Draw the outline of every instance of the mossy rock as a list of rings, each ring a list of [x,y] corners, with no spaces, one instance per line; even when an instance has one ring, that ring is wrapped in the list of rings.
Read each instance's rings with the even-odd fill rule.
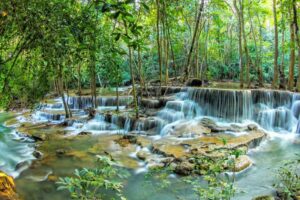
[[[275,198],[273,196],[269,195],[262,195],[264,196],[259,196],[252,199],[253,200],[275,200]]]

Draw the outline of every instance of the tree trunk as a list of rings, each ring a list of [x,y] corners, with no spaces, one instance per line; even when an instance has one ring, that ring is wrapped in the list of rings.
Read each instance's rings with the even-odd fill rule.
[[[78,94],[80,97],[82,92],[81,85],[81,65],[79,64],[77,69],[78,75]]]
[[[119,84],[117,84],[116,89],[116,96],[117,106],[116,111],[119,112],[119,92],[118,87],[119,89]]]
[[[285,40],[285,30],[284,28],[282,29],[281,44],[282,42],[281,47],[281,64],[279,70],[279,88],[282,89],[286,89],[286,84],[284,70],[285,66],[284,68],[284,60],[285,54],[284,50]]]
[[[157,10],[156,29],[157,27],[157,40],[158,56],[159,70],[160,84],[160,88],[162,84],[162,57],[161,59],[162,55],[161,48],[160,31],[160,3],[159,1],[161,0],[156,0]]]
[[[276,4],[276,0],[273,0],[273,8],[274,24],[274,29],[275,33],[274,40],[274,75],[272,85],[273,88],[276,89],[278,88],[278,36],[277,19],[277,15]]]
[[[171,52],[172,61],[172,65],[174,72],[175,78],[177,78],[177,71],[176,66],[175,57],[173,49],[171,40],[171,36],[168,23],[168,19],[166,17],[166,24],[168,39],[169,44]]]
[[[233,0],[235,1],[233,2],[235,10],[237,14],[238,22],[238,38],[239,60],[240,76],[240,87],[243,88],[244,86],[244,69],[243,58],[242,41],[242,33],[241,18],[241,14],[239,9],[237,5],[237,0]]]
[[[289,90],[293,90],[294,86],[294,73],[295,57],[295,34],[294,25],[292,22],[290,25],[290,59],[289,71],[288,88]]]
[[[246,71],[246,83],[248,88],[250,88],[251,83],[250,78],[250,59],[248,50],[247,41],[247,37],[245,32],[244,17],[244,9],[243,0],[239,0],[240,4],[241,27],[242,30],[243,42],[245,54]]]
[[[70,117],[68,105],[66,102],[63,90],[63,79],[62,72],[62,68],[59,64],[59,74],[57,82],[58,84],[59,93],[62,99],[65,112],[66,117],[65,115],[65,117],[66,119]]]
[[[263,77],[262,62],[261,60],[263,59],[261,57],[263,45],[262,42],[263,38],[262,37],[263,30],[262,32],[262,26],[260,20],[260,18],[258,14],[256,14],[257,19],[259,24],[259,55],[260,53],[259,60],[259,69],[258,73],[259,83],[259,87],[263,87]]]
[[[135,80],[133,68],[132,63],[132,51],[130,46],[129,49],[129,62],[130,72],[132,83],[132,90],[133,94],[134,106],[136,117],[137,120],[139,117],[138,101],[137,98],[135,84]]]
[[[260,66],[260,54],[258,49],[257,40],[257,36],[256,36],[253,24],[252,16],[250,10],[250,8],[248,9],[250,21],[250,26],[253,37],[255,48],[255,56],[256,56],[255,60],[255,64],[256,72],[258,76],[258,81],[259,79],[260,69],[259,64]]]
[[[97,107],[97,101],[96,97],[97,99],[96,88],[96,71],[95,66],[96,68],[95,64],[94,60],[93,60],[90,66],[90,78],[91,83],[90,87],[91,89],[92,103],[92,107],[95,108]],[[94,59],[94,56],[91,58]]]
[[[296,90],[297,91],[299,92],[300,90],[300,41],[299,30],[297,13],[296,0],[293,0],[293,13],[294,19],[293,17],[295,32],[296,41],[298,50],[298,76]]]
[[[199,8],[199,12],[197,18],[195,29],[193,35],[191,46],[189,51],[188,56],[187,62],[185,68],[185,78],[188,79],[190,75],[190,66],[191,58],[192,56],[195,43],[198,33],[200,22],[204,6],[204,0],[201,0],[201,3]]]

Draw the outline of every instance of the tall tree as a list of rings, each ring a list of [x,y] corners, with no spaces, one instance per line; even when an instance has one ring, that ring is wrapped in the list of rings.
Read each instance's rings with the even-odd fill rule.
[[[276,89],[278,88],[279,73],[277,72],[279,71],[278,66],[278,54],[279,56],[278,49],[278,33],[277,16],[277,8],[276,10],[277,1],[275,0],[273,0],[273,8],[274,26],[274,75],[272,85],[273,88]]]
[[[233,3],[235,10],[238,21],[238,43],[239,55],[239,59],[240,77],[240,87],[243,88],[244,86],[244,70],[243,55],[242,38],[242,22],[241,11],[239,7],[238,8],[237,0],[235,0],[233,2]],[[241,0],[238,0],[239,2],[239,4],[241,4]]]
[[[204,0],[201,0],[201,2],[199,8],[198,14],[194,31],[192,39],[190,48],[188,54],[187,58],[187,62],[185,66],[185,78],[188,79],[190,75],[190,70],[191,60],[194,48],[195,43],[197,38],[198,32],[199,31],[201,18],[204,7]]]

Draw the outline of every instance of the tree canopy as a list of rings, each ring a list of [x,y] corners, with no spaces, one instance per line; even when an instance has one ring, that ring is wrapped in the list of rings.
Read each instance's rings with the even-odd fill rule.
[[[79,95],[82,88],[91,88],[91,93],[95,98],[97,91],[97,86],[108,87],[117,87],[129,81],[140,84],[144,88],[150,81],[157,80],[162,85],[167,85],[172,77],[184,82],[190,78],[197,78],[203,81],[224,80],[239,81],[241,87],[250,88],[272,84],[272,88],[279,89],[300,90],[300,53],[299,18],[300,2],[296,0],[221,0],[187,0],[183,1],[173,0],[95,0],[80,1],[76,0],[5,0],[0,2],[0,89],[1,107],[11,107],[17,103],[23,105],[31,104],[43,97],[49,91],[55,89],[62,95],[69,88],[78,89]]]

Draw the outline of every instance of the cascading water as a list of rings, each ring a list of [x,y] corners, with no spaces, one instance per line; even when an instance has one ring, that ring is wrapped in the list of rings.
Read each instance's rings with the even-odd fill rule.
[[[79,97],[77,96],[75,97],[69,97],[69,101],[68,103],[70,108],[73,109],[85,109],[91,107],[92,107],[92,97],[90,96],[83,96]],[[115,111],[117,104],[117,98],[115,97],[98,97],[96,100],[98,107],[101,111],[104,108],[108,109],[109,108],[113,110],[114,109]],[[130,96],[120,96],[118,102],[119,100],[119,105],[121,109],[125,107],[131,103],[132,101],[132,97]]]
[[[35,159],[33,155],[34,150],[35,150],[33,141],[27,138],[17,134],[15,131],[2,125],[5,120],[5,115],[0,113],[0,166],[0,170],[5,172],[14,177],[16,177],[24,170],[28,167],[31,161]]]
[[[188,93],[187,98],[196,102],[202,109],[205,116],[210,116],[233,122],[242,122],[248,120],[254,121],[261,125],[265,129],[273,131],[279,129],[290,131],[296,130],[296,126],[299,115],[300,104],[297,99],[298,94],[289,92],[281,91],[244,90],[233,91],[229,90],[204,89],[190,89],[186,92]]]
[[[234,90],[216,89],[194,88],[183,89],[183,90],[175,95],[175,99],[167,101],[165,107],[154,117],[136,121],[128,117],[112,115],[109,120],[104,117],[93,120],[87,123],[84,127],[90,130],[102,130],[100,131],[123,130],[124,132],[135,131],[142,131],[153,130],[155,125],[156,132],[165,135],[169,128],[178,123],[184,121],[191,120],[205,116],[217,118],[221,121],[239,123],[250,121],[258,123],[262,127],[267,130],[272,131],[284,130],[290,132],[300,132],[300,123],[297,125],[300,113],[300,94],[285,91],[259,90]],[[82,97],[69,97],[69,105],[73,112],[79,109],[84,109],[92,106],[92,98],[87,95]],[[99,107],[98,111],[112,110],[116,109],[117,102],[116,97],[98,97],[97,102]],[[63,120],[64,116],[60,114],[44,113],[42,112],[37,115],[43,119],[55,121]],[[120,96],[119,101],[120,107],[127,107],[132,101],[132,97],[126,96]],[[59,110],[63,111],[62,103],[57,100],[55,104],[46,106],[42,109]]]

